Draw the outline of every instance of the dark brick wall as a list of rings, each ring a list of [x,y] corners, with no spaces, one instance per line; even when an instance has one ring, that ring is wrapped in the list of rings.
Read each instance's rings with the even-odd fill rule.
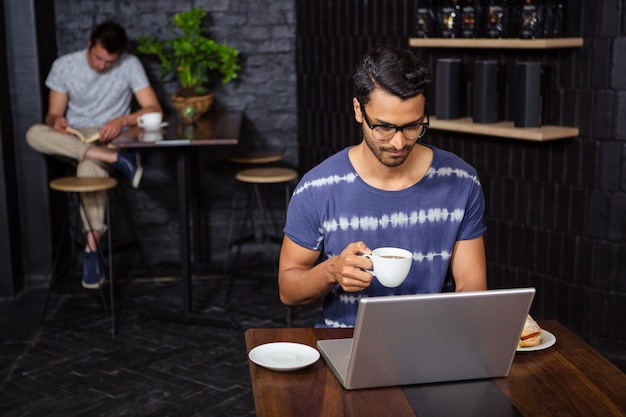
[[[226,85],[219,85],[215,91],[214,108],[244,111],[244,122],[241,141],[243,145],[272,147],[284,151],[289,164],[297,165],[297,138],[295,52],[295,27],[294,4],[292,0],[202,1],[148,1],[118,2],[55,0],[58,51],[60,55],[85,47],[91,26],[111,17],[126,28],[132,44],[141,36],[150,33],[161,38],[169,37],[170,19],[176,12],[202,6],[208,11],[206,25],[209,33],[215,40],[240,49],[243,69],[237,80]],[[175,151],[148,151],[142,154],[146,171],[140,189],[135,191],[123,184],[125,194],[140,235],[141,245],[151,273],[175,274],[178,257],[178,223],[176,198]],[[194,171],[198,191],[192,202],[196,207],[194,224],[197,272],[206,272],[204,266],[224,249],[233,191],[235,167],[225,161],[231,148],[225,147],[194,152],[196,167]],[[148,57],[141,57],[163,106],[168,110],[173,109],[168,96],[178,88],[175,80],[161,81],[158,75],[158,63]],[[124,271],[139,268],[135,258],[123,255],[118,262]]]
[[[351,77],[354,69],[369,46],[376,42],[391,44],[401,47],[408,46],[408,39],[414,31],[410,17],[415,15],[413,2],[408,0],[394,2],[374,1],[331,1],[301,0],[296,2],[298,30],[297,43],[298,93],[298,128],[300,163],[303,170],[307,170],[329,155],[346,146],[354,143],[359,131],[354,121],[352,110],[353,87]]]
[[[215,92],[216,98],[215,107],[241,110],[245,111],[246,121],[243,137],[244,141],[276,146],[285,150],[289,159],[293,162],[296,146],[295,132],[297,123],[294,114],[295,97],[294,44],[295,35],[294,6],[292,1],[209,1],[151,1],[115,2],[56,0],[55,5],[59,55],[86,47],[86,39],[93,24],[111,18],[126,27],[131,43],[135,44],[140,35],[150,34],[163,38],[169,37],[170,19],[176,12],[194,7],[201,7],[207,10],[206,26],[209,33],[216,41],[225,43],[240,50],[243,70],[235,82],[225,85],[219,85]],[[172,108],[168,96],[178,88],[176,80],[161,81],[158,76],[158,63],[148,57],[141,57],[163,104],[168,109]]]
[[[584,36],[584,47],[577,49],[536,51],[508,50],[421,49],[415,51],[434,68],[438,57],[460,57],[466,75],[477,58],[497,59],[501,69],[499,117],[511,120],[512,64],[517,60],[540,61],[544,70],[543,123],[579,126],[579,138],[540,143],[430,131],[424,141],[457,153],[478,169],[486,196],[488,279],[491,288],[533,286],[539,290],[531,312],[539,318],[555,318],[585,337],[609,356],[625,361],[626,329],[622,317],[626,316],[626,136],[624,117],[626,109],[626,77],[623,70],[626,58],[626,18],[622,1],[604,1],[602,7],[591,1],[568,2],[566,36]],[[359,1],[345,2],[309,0],[296,2],[299,29],[297,40],[298,95],[300,162],[303,169],[313,166],[325,156],[360,140],[351,110],[352,88],[350,74],[365,49],[377,41],[408,47],[408,38],[414,35],[413,22],[415,2],[411,0],[393,2],[392,8],[384,1]],[[464,80],[463,112],[471,116],[469,75]]]

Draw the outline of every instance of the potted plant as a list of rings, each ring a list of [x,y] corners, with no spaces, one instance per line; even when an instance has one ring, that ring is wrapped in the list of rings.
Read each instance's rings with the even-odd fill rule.
[[[156,56],[160,61],[160,71],[162,79],[172,73],[176,76],[180,84],[180,90],[172,95],[172,101],[180,115],[183,123],[192,123],[209,109],[213,100],[213,96],[209,91],[211,77],[215,75],[222,77],[222,83],[227,83],[236,78],[240,70],[239,59],[239,51],[224,44],[220,44],[206,36],[206,32],[202,22],[207,13],[202,8],[194,8],[188,11],[179,12],[172,17],[171,21],[174,27],[170,30],[175,38],[162,40],[149,36],[140,37],[137,52]]]

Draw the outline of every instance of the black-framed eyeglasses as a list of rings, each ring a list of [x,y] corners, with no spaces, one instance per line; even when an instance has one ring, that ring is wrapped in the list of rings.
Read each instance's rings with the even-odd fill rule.
[[[397,126],[392,124],[372,124],[366,114],[363,106],[361,103],[360,107],[363,118],[368,126],[372,131],[372,135],[374,139],[382,141],[388,141],[399,131],[401,131],[405,139],[410,141],[419,139],[424,136],[429,125],[429,116],[427,106],[425,106],[425,110],[423,120],[425,119],[425,122],[410,123],[401,126]]]

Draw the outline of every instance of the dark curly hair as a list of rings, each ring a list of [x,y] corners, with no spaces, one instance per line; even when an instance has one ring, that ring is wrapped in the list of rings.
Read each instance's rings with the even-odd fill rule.
[[[426,99],[431,82],[431,75],[429,67],[420,61],[413,52],[392,47],[378,45],[369,50],[362,62],[357,68],[353,76],[356,90],[356,97],[362,105],[367,104],[374,89],[379,88],[404,100],[422,94]]]

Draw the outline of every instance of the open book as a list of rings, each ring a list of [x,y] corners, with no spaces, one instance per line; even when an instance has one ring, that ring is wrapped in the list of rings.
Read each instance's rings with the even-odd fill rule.
[[[68,126],[66,129],[66,131],[78,137],[82,142],[87,143],[91,143],[97,141],[99,138],[99,132],[97,132],[89,137],[85,137],[82,132],[78,130]]]

